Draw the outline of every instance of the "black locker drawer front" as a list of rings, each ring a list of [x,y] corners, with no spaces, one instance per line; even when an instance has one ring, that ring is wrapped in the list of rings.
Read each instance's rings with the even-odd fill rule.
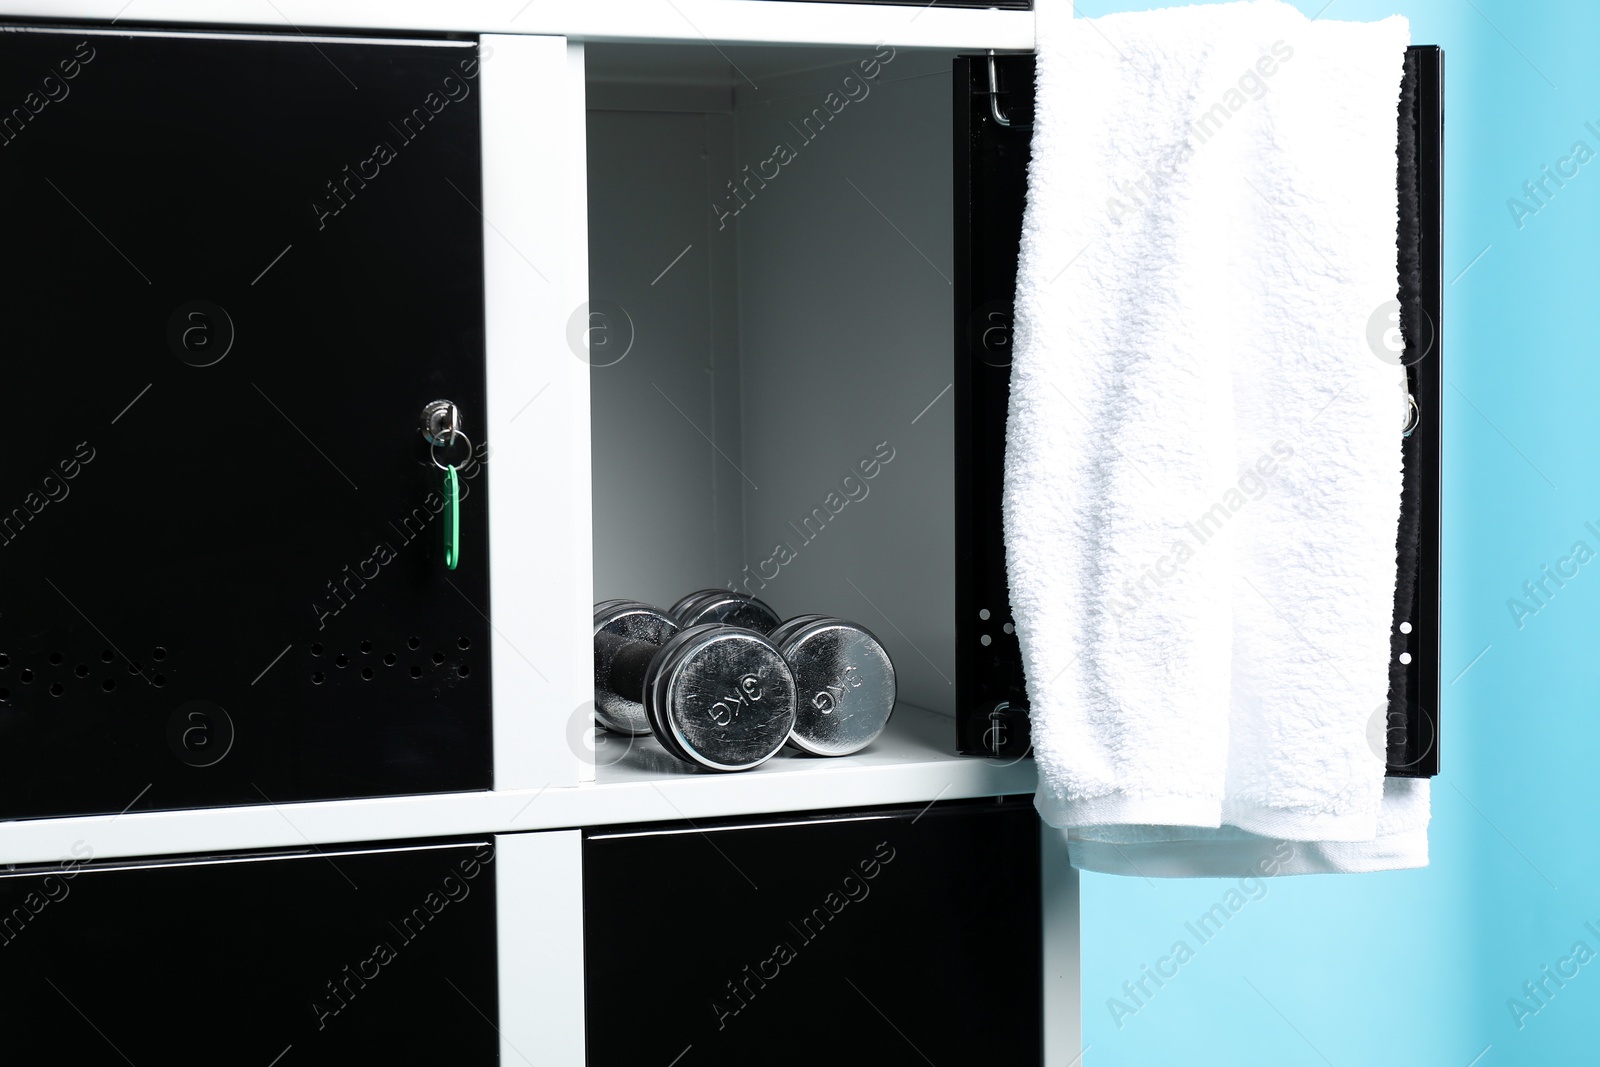
[[[0,285],[7,297],[5,383],[15,427],[0,485],[0,818],[397,794],[491,787],[487,470],[460,440],[441,458],[462,468],[461,564],[449,572],[443,558],[442,479],[418,431],[423,404],[440,397],[456,402],[478,458],[484,455],[485,392],[479,97],[476,47],[471,42],[358,42],[321,39],[61,31],[0,32],[0,194],[13,209],[0,255]]]
[[[1039,825],[1030,798],[1010,798],[727,825],[702,822],[592,832],[584,842],[585,947],[588,1061],[592,1067],[681,1062],[706,1065],[925,1064],[1038,1064],[1042,1054]]]
[[[13,1063],[339,1065],[362,1063],[496,1064],[498,1056],[493,844],[481,841],[446,845],[226,857],[188,862],[94,863],[84,842],[60,862],[20,873],[0,873],[0,1004],[4,1004],[6,1061]]]

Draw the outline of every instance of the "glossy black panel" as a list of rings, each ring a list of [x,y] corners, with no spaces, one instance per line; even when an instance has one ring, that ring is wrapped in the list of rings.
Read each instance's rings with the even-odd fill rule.
[[[1026,197],[1035,61],[1031,54],[996,57],[996,100],[991,102],[988,64],[983,58],[957,57],[954,66],[955,339],[954,383],[956,451],[956,677],[958,748],[962,753],[1014,758],[1027,753],[1030,741],[1026,690],[1019,643],[1011,624],[1001,512],[1006,421],[1008,416],[1012,319],[1022,218]],[[1004,126],[994,118],[996,108],[1012,125]]]
[[[1391,684],[1387,729],[1387,764],[1390,777],[1430,777],[1438,774],[1440,754],[1441,636],[1440,591],[1440,528],[1442,477],[1442,367],[1444,356],[1442,279],[1443,53],[1438,46],[1413,46],[1407,49],[1404,99],[1414,106],[1400,115],[1403,144],[1407,125],[1415,148],[1415,167],[1401,169],[1401,180],[1414,179],[1409,199],[1402,188],[1402,203],[1415,203],[1417,284],[1414,292],[1401,292],[1417,306],[1404,310],[1406,326],[1417,323],[1417,337],[1408,341],[1406,356],[1408,385],[1418,406],[1418,423],[1404,447],[1405,494],[1416,499],[1414,523],[1416,574],[1410,589],[1397,590],[1395,652],[1409,651],[1412,661],[1394,673],[1403,672],[1402,685]],[[1397,631],[1401,622],[1413,624],[1409,636]],[[1402,541],[1402,557],[1409,547]]]
[[[0,1003],[5,1005],[4,1051],[8,1064],[158,1064],[347,1065],[363,1063],[495,1064],[498,1059],[494,849],[486,842],[360,854],[339,850],[169,863],[93,863],[91,846],[81,841],[64,860],[25,873],[0,873]]]
[[[10,443],[0,491],[0,818],[45,815],[486,788],[490,785],[487,479],[482,462],[465,470],[460,569],[445,571],[436,493],[443,483],[417,433],[422,404],[440,396],[456,401],[481,455],[485,404],[477,66],[472,45],[96,35],[68,31],[0,33],[0,198],[12,206],[0,252]],[[463,443],[446,458],[466,466]]]
[[[584,844],[587,1029],[590,1067],[656,1064],[737,1065],[896,1064],[1039,1064],[1042,1056],[1039,824],[1029,797],[804,817],[756,826],[708,822],[593,832]]]

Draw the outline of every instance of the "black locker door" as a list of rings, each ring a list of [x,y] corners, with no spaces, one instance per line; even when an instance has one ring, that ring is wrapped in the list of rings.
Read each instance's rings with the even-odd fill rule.
[[[958,749],[963,753],[1016,759],[1030,751],[1031,735],[1020,645],[1012,622],[1001,516],[1006,422],[1008,417],[1013,304],[1031,145],[1035,60],[1030,54],[995,58],[958,57],[954,62],[955,345],[954,386],[956,441],[956,675]]]
[[[231,1064],[288,1067],[374,1063],[495,1064],[498,1060],[494,849],[488,841],[216,857],[186,861],[93,862],[91,846],[81,841],[58,863],[0,873],[0,1004],[4,1005],[5,1062],[20,1064]]]
[[[296,36],[122,33],[14,28],[0,34],[0,197],[8,206],[0,279],[8,311],[0,335],[11,444],[0,477],[0,818],[490,788],[487,494],[478,56],[472,41],[340,41]],[[442,479],[418,430],[423,404],[440,397],[457,403],[468,436],[441,455],[461,472],[461,563],[451,572],[442,558]]]
[[[1031,745],[1020,643],[1010,617],[1002,512],[1005,431],[1009,407],[1012,315],[1031,146],[1036,59],[1033,55],[957,56],[953,68],[955,249],[956,567],[956,676],[958,747],[962,753],[1008,758],[1023,756]],[[1389,777],[1431,777],[1439,772],[1440,506],[1442,479],[1442,269],[1443,55],[1438,46],[1408,48],[1397,131],[1403,149],[1397,171],[1405,281],[1401,293],[1407,340],[1402,356],[1418,416],[1403,445],[1405,503],[1397,549],[1405,579],[1396,593],[1389,704],[1375,712],[1374,743],[1385,746]]]
[[[770,819],[669,824],[589,832],[584,841],[585,948],[588,1060],[591,1067],[633,1067],[638,1064],[750,1065],[883,1064],[1039,1064],[1043,1053],[1039,825],[1030,796]]]

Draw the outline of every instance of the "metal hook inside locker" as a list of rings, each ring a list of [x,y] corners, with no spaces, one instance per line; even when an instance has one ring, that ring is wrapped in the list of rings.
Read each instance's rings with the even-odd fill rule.
[[[1013,123],[1001,111],[998,100],[998,85],[995,50],[990,49],[987,54],[989,99],[991,107],[991,114],[996,123],[1003,127],[1009,128]]]

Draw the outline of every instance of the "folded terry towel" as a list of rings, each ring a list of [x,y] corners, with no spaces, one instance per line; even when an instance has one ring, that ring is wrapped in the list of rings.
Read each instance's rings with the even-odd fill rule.
[[[1366,347],[1367,321],[1396,294],[1396,112],[1409,26],[1398,16],[1370,25],[1313,20],[1274,0],[1072,20],[1064,5],[1039,5],[1036,124],[1019,268],[1004,518],[1012,605],[1027,672],[1042,817],[1068,834],[1075,864],[1127,871],[1136,851],[1156,873],[1246,874],[1253,840],[1307,841],[1300,870],[1361,870],[1426,864],[1427,782],[1384,784],[1384,752],[1367,727],[1386,708],[1401,478],[1397,369]]]

